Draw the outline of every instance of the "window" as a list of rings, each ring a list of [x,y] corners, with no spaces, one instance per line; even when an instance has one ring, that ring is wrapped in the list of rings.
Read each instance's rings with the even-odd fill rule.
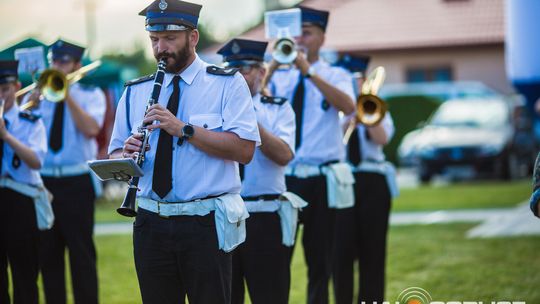
[[[452,71],[450,67],[429,67],[427,68],[411,68],[407,69],[406,74],[406,79],[408,83],[422,82],[445,81],[452,81]]]

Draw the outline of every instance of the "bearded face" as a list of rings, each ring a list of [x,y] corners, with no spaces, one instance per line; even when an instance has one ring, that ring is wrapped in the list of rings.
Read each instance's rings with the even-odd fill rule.
[[[156,32],[150,33],[150,37],[154,53],[154,56],[158,61],[162,58],[166,58],[167,65],[165,69],[167,73],[179,73],[187,66],[194,53],[194,47],[190,42],[190,37],[191,31],[175,31],[173,32]]]

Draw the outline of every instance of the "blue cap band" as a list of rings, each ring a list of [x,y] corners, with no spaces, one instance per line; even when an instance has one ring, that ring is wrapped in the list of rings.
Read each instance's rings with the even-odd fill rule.
[[[159,20],[154,21],[151,19],[160,19],[164,18],[177,19],[184,20],[192,24],[196,27],[197,26],[198,18],[194,16],[188,14],[178,13],[168,12],[164,11],[160,12],[154,12],[150,11],[146,13],[147,22],[148,24],[152,24],[153,22],[160,23]],[[174,23],[172,22],[166,22],[169,23]]]

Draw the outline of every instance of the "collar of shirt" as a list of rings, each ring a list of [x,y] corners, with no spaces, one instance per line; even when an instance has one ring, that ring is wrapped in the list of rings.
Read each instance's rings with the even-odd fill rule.
[[[15,101],[12,106],[8,111],[4,113],[4,118],[10,122],[11,123],[13,123],[17,118],[19,111],[19,107]]]
[[[189,85],[191,85],[191,84],[196,76],[199,72],[204,66],[204,62],[200,59],[198,55],[196,55],[196,57],[192,63],[179,75],[182,79],[183,81]],[[172,80],[176,74],[169,73],[165,73],[164,81],[165,87],[167,87],[172,84]]]

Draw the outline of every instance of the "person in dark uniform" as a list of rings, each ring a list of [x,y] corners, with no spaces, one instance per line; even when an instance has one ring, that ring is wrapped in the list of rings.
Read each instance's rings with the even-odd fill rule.
[[[534,166],[533,180],[532,181],[533,187],[533,191],[529,202],[530,204],[530,208],[532,212],[536,217],[540,217],[540,152],[537,156]]]
[[[42,274],[46,301],[50,304],[61,304],[66,302],[65,254],[66,248],[69,253],[72,287],[75,303],[98,303],[98,282],[96,264],[96,252],[93,239],[94,217],[95,185],[86,161],[97,159],[97,143],[95,138],[103,124],[106,107],[105,94],[99,89],[76,83],[70,85],[64,100],[60,102],[51,102],[46,99],[42,100],[35,112],[41,114],[47,130],[49,147],[41,173],[46,186],[52,193],[54,197],[52,204],[56,220],[52,229],[42,232],[40,238],[40,268]],[[59,70],[66,75],[80,68],[84,48],[59,39],[49,47],[49,58],[52,68]],[[39,100],[39,90],[27,97],[32,100]]]
[[[336,234],[334,268],[333,273],[335,299],[337,304],[351,304],[353,300],[353,270],[354,261],[358,260],[360,272],[359,279],[358,303],[382,303],[384,299],[385,277],[386,243],[389,215],[392,197],[398,193],[395,184],[395,171],[393,166],[385,160],[383,148],[391,139],[394,133],[394,126],[391,116],[388,111],[381,122],[374,126],[366,126],[358,123],[348,143],[348,160],[353,169],[355,180],[355,203],[354,207],[343,209],[336,211]],[[352,73],[357,82],[356,87],[360,91],[369,60],[369,57],[353,57],[346,55],[338,64],[348,68]],[[355,117],[346,119],[347,124]]]
[[[329,12],[304,7],[300,7],[302,22],[302,35],[296,39],[299,50],[292,69],[278,69],[279,64],[273,59],[269,67],[271,78],[268,88],[273,95],[286,97],[291,101],[296,117],[295,157],[288,167],[286,173],[287,190],[297,194],[310,204],[300,213],[300,220],[304,226],[302,240],[308,271],[307,303],[329,303],[328,286],[331,270],[331,254],[333,246],[334,208],[342,207],[334,205],[346,202],[342,199],[328,200],[338,188],[330,182],[328,172],[336,168],[344,177],[338,179],[348,181],[344,191],[350,191],[351,197],[353,179],[349,167],[343,162],[345,158],[345,150],[343,146],[339,112],[350,114],[354,112],[354,96],[350,74],[344,69],[332,66],[319,57],[319,52],[324,42]]]
[[[241,174],[243,178],[241,194],[251,217],[246,220],[247,239],[233,254],[232,304],[244,304],[244,279],[247,286],[252,304],[264,303],[287,304],[290,284],[290,269],[289,248],[292,244],[285,243],[281,226],[282,221],[286,223],[285,217],[280,217],[284,205],[292,203],[282,200],[282,194],[286,191],[285,180],[285,167],[294,155],[295,116],[291,106],[284,98],[269,97],[261,94],[261,84],[266,72],[264,58],[267,42],[239,39],[233,39],[217,52],[223,56],[224,64],[228,67],[238,68],[248,84],[255,108],[262,145],[255,150],[254,158],[246,167],[241,166]],[[296,222],[298,217],[289,219]]]
[[[37,280],[38,274],[38,249],[39,239],[34,198],[38,196],[38,187],[42,187],[42,181],[38,171],[41,167],[47,150],[45,128],[40,118],[32,114],[20,110],[15,99],[15,93],[22,87],[17,76],[18,61],[0,61],[0,197],[3,219],[0,225],[0,303],[11,303],[8,290],[8,260],[11,273],[13,292],[13,303],[38,304],[38,296]]]
[[[145,116],[145,109],[154,86],[154,75],[129,82],[119,102],[109,149],[110,158],[130,158],[140,151],[142,144],[138,127],[149,122],[149,148],[143,168],[144,174],[139,181],[137,196],[138,207],[133,236],[135,264],[143,303],[170,304],[184,303],[186,294],[190,304],[231,303],[231,287],[232,251],[246,239],[245,220],[249,214],[240,195],[241,185],[237,163],[247,164],[252,159],[255,148],[260,142],[256,116],[248,86],[242,76],[236,69],[211,66],[199,58],[195,50],[199,37],[197,26],[201,5],[176,0],[156,1],[139,13],[146,17],[146,26],[156,59],[167,61],[157,103],[151,106]]]

